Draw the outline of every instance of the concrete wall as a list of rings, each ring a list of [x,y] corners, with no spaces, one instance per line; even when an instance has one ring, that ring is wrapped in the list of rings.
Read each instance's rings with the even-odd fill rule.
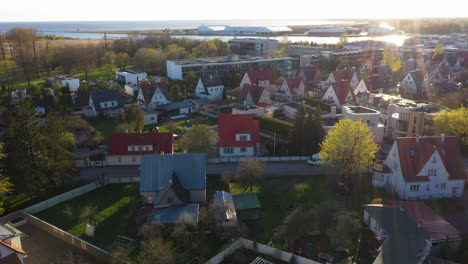
[[[17,217],[22,217],[28,220],[26,221],[36,228],[41,230],[54,237],[80,250],[81,250],[97,259],[102,263],[106,263],[110,262],[111,255],[110,253],[95,246],[77,237],[54,226],[31,215],[23,211],[18,211],[1,218],[0,221],[7,222]]]
[[[245,152],[241,152],[241,147],[232,147],[233,151],[233,153],[232,154],[228,154],[224,153],[224,149],[228,147],[219,147],[219,155],[221,158],[228,157],[237,157],[250,156],[254,156],[255,154],[255,149],[252,145],[251,147],[245,147]]]
[[[309,156],[286,156],[284,157],[246,157],[248,158],[240,157],[235,157],[215,158],[211,158],[207,159],[208,163],[237,163],[242,161],[245,160],[253,159],[260,162],[274,162],[295,161],[306,161],[311,157]]]
[[[106,158],[106,162],[108,166],[128,165],[141,165],[141,159],[142,155],[111,155],[113,156],[107,155]]]

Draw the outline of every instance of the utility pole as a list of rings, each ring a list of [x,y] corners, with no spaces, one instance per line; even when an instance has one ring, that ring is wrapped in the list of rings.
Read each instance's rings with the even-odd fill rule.
[[[276,130],[274,130],[274,139],[273,137],[274,143],[274,156],[276,156]]]

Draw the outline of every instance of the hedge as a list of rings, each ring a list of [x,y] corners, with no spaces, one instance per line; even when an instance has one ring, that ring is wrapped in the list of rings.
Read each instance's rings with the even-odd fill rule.
[[[284,121],[273,118],[268,117],[259,115],[254,115],[254,119],[259,121],[259,125],[261,130],[267,131],[272,133],[276,132],[276,134],[282,138],[287,139],[293,126],[292,124]]]

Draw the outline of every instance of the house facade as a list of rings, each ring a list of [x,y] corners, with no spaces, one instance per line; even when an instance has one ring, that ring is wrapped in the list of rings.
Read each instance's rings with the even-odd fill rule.
[[[224,86],[220,77],[216,75],[208,75],[210,76],[206,77],[199,78],[197,85],[195,89],[195,93],[196,97],[203,99],[207,99],[213,102],[222,101],[223,97]]]
[[[356,101],[356,98],[354,93],[351,87],[350,86],[348,81],[344,80],[342,80],[342,81],[334,83],[331,84],[325,92],[322,97],[321,101],[324,103],[328,104],[335,105],[341,109],[342,105],[352,103]]]
[[[70,75],[64,75],[60,76],[57,76],[45,78],[46,84],[51,86],[56,83],[58,83],[63,87],[68,87],[71,93],[75,92],[79,89],[80,85],[80,79],[74,77]]]
[[[465,177],[458,138],[449,136],[442,136],[397,138],[394,143],[386,159],[374,166],[372,184],[376,187],[383,187],[396,193],[403,199],[426,199],[448,197],[459,197],[463,196],[464,190]]]
[[[300,101],[307,97],[307,91],[303,82],[302,78],[298,77],[294,78],[286,78],[282,85],[278,90],[276,93],[275,97],[280,100],[291,101]]]
[[[346,80],[349,84],[350,87],[354,90],[357,86],[359,82],[359,78],[354,68],[350,70],[346,69],[339,69],[331,73],[330,74],[326,81],[327,84],[333,84],[343,81],[341,80]]]
[[[173,134],[169,132],[162,133],[156,132],[151,133],[114,133],[109,136],[108,147],[108,152],[106,156],[106,163],[108,166],[131,165],[140,165],[141,163],[142,156],[156,154],[173,154]]]
[[[423,86],[424,78],[423,74],[420,70],[416,70],[408,73],[403,79],[400,83],[400,94],[407,96],[412,98],[423,92]]]
[[[138,85],[140,81],[141,81],[145,79],[149,77],[148,76],[146,72],[145,72],[125,70],[123,71],[116,71],[115,74],[115,80],[119,82],[120,83],[127,85]]]
[[[318,66],[303,66],[305,67],[301,67],[296,75],[296,77],[300,77],[307,85],[315,85],[319,84],[322,80],[322,76],[320,70]]]
[[[271,94],[268,90],[263,87],[255,85],[246,84],[242,86],[242,87],[240,95],[237,98],[237,103],[244,105],[257,105],[262,107],[265,106],[269,105],[272,103],[271,98]]]
[[[96,116],[101,113],[105,116],[110,117],[116,117],[119,112],[123,111],[123,104],[120,92],[117,90],[102,90],[96,91],[91,93],[89,99],[89,105],[90,111],[87,112],[89,116]]]
[[[259,150],[260,138],[259,121],[253,119],[253,115],[247,114],[223,114],[218,116],[218,131],[219,141],[218,145],[219,149],[219,157],[234,157],[253,156],[258,154]]]
[[[265,69],[258,69],[250,70],[246,71],[241,81],[240,86],[240,87],[244,87],[245,84],[260,86],[264,88],[273,94],[277,87],[276,86],[276,81],[275,76],[272,70],[267,68],[263,68]]]
[[[144,107],[150,109],[154,109],[159,107],[159,106],[171,103],[171,97],[170,99],[169,89],[166,83],[160,82],[154,83],[141,83],[137,98],[137,103],[140,107]]]

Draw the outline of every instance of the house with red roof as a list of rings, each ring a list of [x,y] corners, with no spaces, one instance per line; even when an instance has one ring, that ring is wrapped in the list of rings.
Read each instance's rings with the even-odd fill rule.
[[[260,136],[259,121],[253,119],[253,115],[249,114],[223,114],[218,116],[219,156],[222,157],[233,157],[254,156],[259,152],[260,142]]]
[[[108,166],[129,165],[140,165],[141,163],[142,156],[154,154],[173,154],[173,134],[168,132],[153,132],[151,133],[115,133],[110,135],[108,145],[108,152],[106,158],[106,163]]]
[[[241,81],[240,86],[240,87],[244,87],[245,84],[260,86],[266,89],[272,93],[272,94],[275,92],[276,88],[276,79],[274,74],[272,70],[267,68],[263,69],[254,69],[246,71]]]
[[[275,97],[281,100],[294,101],[300,101],[307,97],[307,91],[304,84],[303,80],[299,77],[294,77],[296,78],[286,78],[283,84],[277,92]]]
[[[256,105],[262,107],[264,107],[270,105],[272,101],[271,100],[271,94],[268,90],[261,86],[248,84],[244,84],[238,97],[237,98],[237,103],[244,105]]]
[[[355,69],[351,69],[338,69],[335,71],[331,72],[327,80],[326,79],[326,84],[332,84],[345,80],[349,83],[350,87],[354,90],[357,86],[359,82],[359,77]]]
[[[168,85],[163,82],[158,82],[154,83],[141,83],[137,98],[137,104],[146,108],[151,109],[156,108],[161,105],[169,104],[171,101]]]
[[[427,199],[445,197],[459,197],[463,196],[464,190],[464,185],[466,177],[461,154],[459,141],[458,137],[441,135],[442,136],[408,137],[400,137],[396,139],[387,157],[384,161],[377,162],[373,170],[373,175],[372,184],[376,187],[383,187],[398,194],[400,198],[407,200],[420,199]]]
[[[350,86],[349,82],[345,80],[342,80],[342,81],[331,84],[325,92],[322,97],[321,101],[324,103],[332,105],[336,105],[336,106],[341,108],[342,106],[343,105],[351,103],[356,101],[356,98],[352,88]]]
[[[322,80],[322,76],[320,70],[318,66],[305,66],[301,67],[296,75],[296,77],[300,77],[307,85],[315,85],[319,84]]]

